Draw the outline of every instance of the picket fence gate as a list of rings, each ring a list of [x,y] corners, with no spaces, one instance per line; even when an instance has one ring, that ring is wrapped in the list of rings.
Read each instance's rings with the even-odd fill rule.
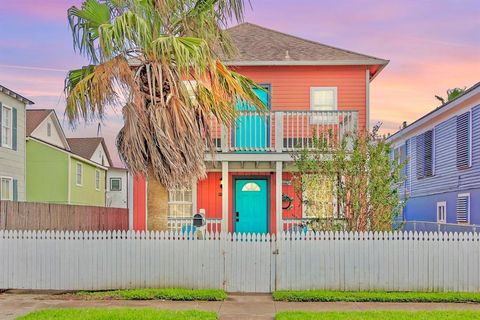
[[[277,235],[254,235],[218,233],[206,234],[199,240],[195,235],[166,232],[119,232],[0,231],[0,289],[13,289],[100,290],[157,287],[209,288],[222,288],[229,292],[270,292],[276,290],[306,290],[313,289],[336,290],[447,291],[466,291],[475,292],[480,290],[480,234],[390,232],[368,233],[329,232],[311,233],[284,233]]]

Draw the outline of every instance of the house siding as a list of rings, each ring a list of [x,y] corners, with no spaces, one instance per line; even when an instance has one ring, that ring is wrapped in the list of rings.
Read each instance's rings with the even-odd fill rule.
[[[5,94],[0,92],[0,103],[16,109],[17,115],[17,146],[16,150],[11,149],[0,146],[0,176],[7,176],[17,180],[17,193],[19,201],[24,201],[26,197],[25,178],[26,171],[25,156],[25,112],[26,106],[21,102]]]
[[[359,128],[365,128],[367,119],[367,91],[366,74],[367,66],[247,66],[235,67],[236,71],[252,79],[258,83],[271,85],[271,109],[281,111],[301,111],[310,110],[310,87],[336,87],[338,96],[338,110],[349,111],[359,111]]]
[[[70,203],[76,205],[105,206],[105,180],[106,170],[92,165],[76,158],[70,157],[71,164],[70,169]],[[76,167],[77,163],[81,163],[83,166],[83,182],[81,186],[76,185]],[[95,189],[95,170],[100,170],[100,190]]]

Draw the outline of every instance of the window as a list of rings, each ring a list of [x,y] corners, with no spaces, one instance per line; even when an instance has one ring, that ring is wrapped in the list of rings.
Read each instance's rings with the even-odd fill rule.
[[[2,108],[1,127],[1,146],[3,147],[12,148],[12,108],[9,107],[5,105],[4,104]]]
[[[437,202],[437,222],[440,223],[446,223],[446,202]]]
[[[168,206],[168,216],[175,218],[188,217],[188,218],[192,217],[192,191],[189,189],[184,189],[182,190],[173,190],[169,191]]]
[[[122,181],[121,183],[122,179],[120,178],[110,178],[110,191],[121,191],[121,187]]]
[[[100,172],[99,170],[95,170],[95,187],[97,191],[100,190]]]
[[[242,191],[247,192],[257,192],[261,191],[261,189],[258,184],[257,184],[253,182],[249,182],[251,183],[247,183],[242,187]]]
[[[307,218],[311,217],[316,218],[328,218],[337,217],[336,210],[337,209],[335,193],[335,187],[333,181],[327,179],[321,176],[315,175],[309,175],[302,178],[304,191],[303,194],[303,217]]]
[[[310,90],[310,106],[312,111],[337,111],[337,87],[312,87]],[[324,114],[313,115],[310,122],[314,124],[327,123],[325,124],[338,122],[337,116],[332,113],[328,113]]]
[[[51,137],[51,124],[49,121],[47,124],[47,136],[50,137]]]
[[[456,165],[458,169],[463,169],[467,168],[471,166],[471,115],[470,111],[465,113],[457,116],[456,119]]]
[[[0,180],[0,200],[13,200],[13,179],[10,177],[1,177]]]
[[[462,194],[458,194],[457,198],[456,211],[456,219],[457,223],[469,223],[470,213],[470,195],[469,193],[466,193]]]
[[[83,165],[79,163],[77,163],[76,166],[76,183],[79,187],[80,186],[83,184]]]
[[[418,179],[433,176],[434,172],[434,132],[432,129],[421,134],[416,137],[416,175]]]

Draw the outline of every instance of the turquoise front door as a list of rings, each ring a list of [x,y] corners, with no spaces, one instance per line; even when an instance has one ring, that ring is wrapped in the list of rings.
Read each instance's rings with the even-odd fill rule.
[[[265,115],[258,115],[253,112],[257,109],[253,106],[242,102],[237,102],[237,109],[242,113],[236,120],[234,138],[234,145],[237,149],[255,152],[264,151],[269,145],[269,138],[270,134],[269,129],[269,121]],[[263,103],[268,107],[268,91],[266,91],[255,89],[256,94]]]
[[[235,182],[235,198],[234,215],[235,231],[245,233],[268,233],[268,196],[267,179],[237,179]]]

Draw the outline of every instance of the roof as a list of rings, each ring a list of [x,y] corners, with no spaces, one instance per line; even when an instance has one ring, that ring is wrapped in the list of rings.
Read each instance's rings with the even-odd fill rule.
[[[389,62],[386,60],[348,50],[338,48],[287,34],[250,23],[243,23],[226,30],[233,43],[237,48],[238,52],[232,57],[226,57],[221,55],[222,60],[231,65],[385,65]]]
[[[30,136],[35,129],[53,112],[53,109],[29,109],[27,110],[26,111],[26,136]]]
[[[111,159],[103,137],[87,137],[85,138],[66,138],[70,146],[71,151],[76,154],[82,157],[87,159],[91,159],[97,147],[101,144],[105,152],[110,165],[114,164]]]
[[[478,82],[469,88],[461,95],[452,100],[451,100],[440,106],[423,116],[418,119],[409,125],[403,128],[387,138],[387,141],[392,141],[401,136],[411,131],[422,124],[431,119],[454,107],[459,103],[468,98],[474,94],[480,93],[480,82]]]
[[[13,91],[1,85],[0,86],[0,92],[2,92],[7,95],[25,104],[31,105],[29,104],[34,104],[34,102]]]

